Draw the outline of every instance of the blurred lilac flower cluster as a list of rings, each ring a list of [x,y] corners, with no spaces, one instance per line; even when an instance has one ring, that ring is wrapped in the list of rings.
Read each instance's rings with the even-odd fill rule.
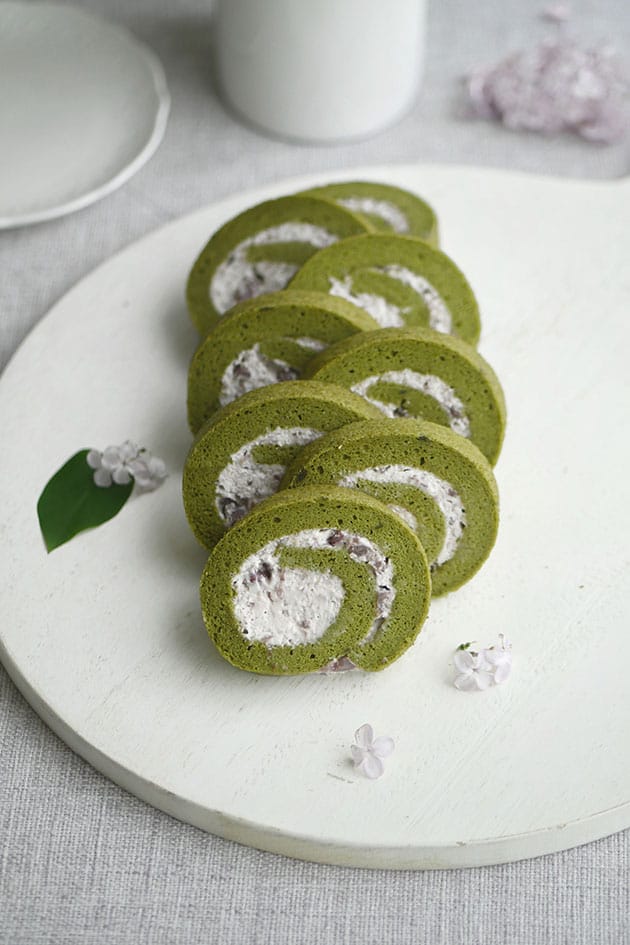
[[[584,48],[560,27],[558,37],[546,38],[532,50],[513,53],[494,66],[475,69],[467,78],[467,90],[473,114],[481,118],[499,120],[508,128],[549,134],[570,131],[594,142],[611,143],[621,138],[629,126],[628,100],[630,93],[630,80],[615,52],[609,44]],[[569,19],[569,8],[563,4],[555,4],[544,11],[543,16],[559,25]]]

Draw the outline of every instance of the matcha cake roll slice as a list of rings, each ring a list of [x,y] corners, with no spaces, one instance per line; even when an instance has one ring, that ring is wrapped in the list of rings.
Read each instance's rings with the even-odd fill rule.
[[[353,421],[378,417],[378,410],[359,396],[333,384],[309,381],[289,381],[250,392],[217,412],[199,431],[185,462],[183,476],[183,500],[187,517],[193,532],[202,545],[210,548],[225,531],[263,499],[276,491],[289,463],[303,446],[327,432]]]
[[[426,555],[415,534],[382,502],[353,490],[323,486],[288,490],[266,500],[232,528],[213,549],[201,579],[201,606],[208,633],[223,656],[236,667],[262,674],[301,674],[315,671],[358,668],[373,672],[386,668],[413,643],[425,619],[429,605],[431,584]]]
[[[418,325],[461,338],[475,345],[480,337],[479,306],[465,276],[446,254],[413,236],[399,236],[380,233],[369,233],[343,240],[320,251],[306,261],[290,283],[291,289],[310,289],[339,296],[361,307],[384,328],[401,328]]]
[[[471,440],[493,465],[497,460],[503,439],[505,420],[505,404],[502,390],[494,371],[472,346],[452,336],[442,335],[427,329],[386,329],[362,333],[338,343],[313,359],[305,372],[308,377],[322,381],[332,381],[360,395],[390,418],[409,417],[428,420],[449,427],[453,432]]]
[[[340,239],[371,230],[368,221],[330,200],[308,196],[289,196],[257,205],[229,221],[212,236],[193,265],[187,284],[187,304],[193,322],[201,333],[206,334],[230,308],[241,301],[284,288],[306,259],[317,250],[331,245]]]
[[[482,453],[473,444],[444,427],[424,420],[359,421],[332,432],[305,447],[288,468],[283,483],[288,488],[327,483],[360,490],[383,501],[416,532],[427,554],[432,576],[433,595],[443,594],[462,586],[476,573],[488,556],[495,542],[498,525],[498,492],[492,469]]]
[[[309,189],[305,194],[331,199],[350,210],[366,218],[375,230],[417,236],[436,246],[438,245],[438,223],[436,215],[431,206],[415,194],[395,186],[379,183],[360,181],[350,181],[330,184]]]
[[[309,361],[318,353],[335,343],[360,331],[374,330],[379,326],[368,314],[345,300],[321,293],[284,290],[243,302],[228,313],[211,333],[203,339],[192,359],[188,376],[188,416],[191,429],[195,433],[217,409],[230,403],[245,393],[277,382],[298,379]]]
[[[465,276],[446,254],[415,237],[372,233],[349,238],[322,249],[305,262],[290,283],[292,289],[321,291],[344,298],[367,311],[383,327],[429,327],[438,332],[456,335],[472,344],[478,341],[480,330],[479,310],[474,294]]]

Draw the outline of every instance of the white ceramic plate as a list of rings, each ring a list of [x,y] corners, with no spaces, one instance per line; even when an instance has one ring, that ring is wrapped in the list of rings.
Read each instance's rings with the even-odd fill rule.
[[[185,417],[186,367],[196,340],[183,306],[183,288],[190,264],[209,233],[237,211],[260,199],[316,183],[312,177],[235,198],[175,222],[125,250],[73,289],[28,338],[0,381],[0,426],[2,430],[4,579],[0,593],[2,661],[30,703],[65,741],[109,777],[163,810],[215,833],[266,849],[331,863],[394,867],[448,867],[495,863],[567,848],[630,825],[629,553],[630,501],[628,482],[629,350],[627,243],[630,209],[628,184],[579,183],[459,168],[398,167],[347,173],[406,186],[426,196],[438,209],[445,247],[468,274],[480,299],[483,322],[481,351],[494,365],[505,387],[510,421],[497,473],[503,502],[498,546],[478,576],[457,593],[435,602],[417,645],[384,674],[273,678],[251,676],[224,664],[207,639],[199,612],[197,585],[205,556],[189,534],[180,500],[180,471],[190,441]],[[46,555],[37,525],[36,502],[45,481],[77,448],[121,442],[131,436],[165,459],[172,473],[160,491],[132,500],[114,520]],[[452,688],[452,652],[461,641],[492,642],[503,630],[514,642],[515,668],[510,682],[485,693],[464,694]],[[355,729],[366,721],[398,743],[382,780],[370,782],[352,769],[348,751]]]
[[[169,108],[169,96],[163,69],[154,54],[125,30],[75,6],[39,2],[0,2],[0,228],[9,228],[46,220],[73,212],[105,196],[128,180],[154,153],[164,134]]]

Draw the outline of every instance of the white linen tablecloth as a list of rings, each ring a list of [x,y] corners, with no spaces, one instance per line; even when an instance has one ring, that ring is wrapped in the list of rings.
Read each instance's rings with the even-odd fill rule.
[[[175,821],[125,793],[89,767],[43,725],[0,668],[0,942],[9,945],[111,945],[117,943],[185,945],[274,943],[378,945],[430,942],[436,945],[622,945],[630,942],[630,831],[560,854],[500,867],[444,872],[367,872],[298,862],[231,844]],[[512,133],[500,127],[463,118],[460,76],[472,67],[530,43],[545,34],[536,5],[510,0],[474,4],[464,0],[431,0],[426,78],[417,106],[399,125],[366,142],[322,148],[306,147],[268,139],[238,123],[219,103],[212,82],[210,0],[84,0],[83,5],[124,23],[156,50],[165,67],[173,99],[166,139],[151,162],[118,192],[69,218],[0,234],[0,369],[29,330],[67,289],[112,253],[169,220],[229,194],[302,173],[389,162],[442,162],[487,165],[567,176],[614,177],[630,173],[630,137],[610,148],[592,145],[570,136],[551,139]],[[572,27],[581,38],[612,39],[627,57],[630,49],[629,0],[575,0]]]

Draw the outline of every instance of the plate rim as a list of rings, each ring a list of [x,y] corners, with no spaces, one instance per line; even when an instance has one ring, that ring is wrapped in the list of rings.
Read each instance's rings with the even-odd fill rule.
[[[123,24],[106,18],[90,10],[85,10],[68,3],[51,3],[46,0],[28,3],[29,8],[37,7],[60,8],[80,17],[93,20],[98,26],[118,35],[145,60],[156,97],[156,108],[151,132],[141,149],[107,181],[72,199],[45,209],[0,216],[0,231],[15,229],[64,217],[93,204],[118,189],[132,177],[147,163],[157,150],[165,134],[171,107],[171,98],[164,68],[156,53]],[[25,4],[19,2],[8,2],[10,6],[20,7]]]
[[[32,687],[13,661],[0,638],[0,658],[12,680],[32,708],[66,745],[106,777],[143,801],[171,816],[223,838],[270,852],[326,864],[378,869],[448,869],[499,864],[551,853],[588,843],[627,827],[630,801],[596,812],[588,817],[549,827],[482,840],[447,842],[422,848],[415,847],[381,846],[371,851],[366,848],[298,834],[205,808],[194,801],[172,793],[111,758],[68,726]],[[436,169],[456,172],[463,168],[458,165],[415,164],[407,162],[311,173],[262,185],[244,193],[238,192],[166,222],[106,259],[85,275],[49,308],[43,319],[34,326],[14,353],[7,366],[11,365],[43,322],[62,308],[67,298],[95,274],[118,257],[161,232],[212,210],[223,213],[236,203],[292,186],[293,182],[320,177],[350,178],[358,173],[382,176],[393,169],[400,172]],[[569,184],[574,181],[501,169],[468,167],[464,169],[510,177],[521,176]],[[609,186],[612,181],[579,181],[586,185]],[[588,839],[583,839],[584,824],[591,824],[594,829]]]
[[[31,686],[10,657],[4,643],[0,638],[0,661],[27,703],[63,743],[103,776],[144,803],[161,811],[174,819],[223,839],[266,852],[321,864],[363,869],[412,870],[445,870],[500,865],[551,854],[594,842],[628,827],[629,802],[596,812],[587,819],[572,820],[555,826],[490,838],[432,844],[425,847],[392,845],[369,848],[358,843],[341,843],[305,833],[301,834],[201,806],[198,802],[175,794],[111,758],[72,729]],[[596,832],[586,841],[579,833],[587,822],[596,826]]]

